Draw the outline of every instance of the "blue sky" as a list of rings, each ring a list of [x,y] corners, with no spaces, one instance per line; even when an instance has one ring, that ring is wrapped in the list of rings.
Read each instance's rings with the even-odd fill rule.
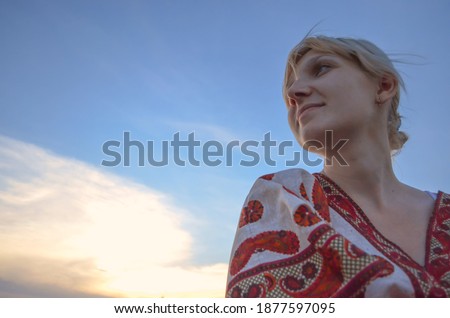
[[[411,136],[405,148],[395,159],[395,170],[401,180],[420,189],[450,191],[450,158],[448,124],[450,109],[447,95],[450,89],[449,28],[450,3],[446,1],[189,1],[18,1],[0,2],[0,145],[0,217],[5,236],[23,248],[19,258],[15,248],[8,247],[8,256],[0,260],[0,295],[168,295],[186,293],[220,294],[235,228],[241,207],[249,188],[258,176],[285,168],[280,157],[275,168],[262,162],[255,167],[240,167],[236,151],[232,167],[178,166],[172,163],[165,167],[137,166],[137,153],[132,153],[131,167],[103,167],[101,161],[109,158],[101,152],[103,143],[109,140],[122,140],[125,131],[141,142],[154,141],[155,148],[178,132],[183,140],[193,131],[199,141],[218,140],[224,145],[230,141],[261,140],[269,130],[274,141],[292,140],[281,95],[281,86],[287,53],[318,22],[315,33],[366,38],[405,63],[397,65],[406,82],[407,93],[402,95],[400,111],[404,118],[402,127]],[[25,266],[14,266],[18,258],[41,264],[57,259],[62,273],[76,276],[75,272],[65,273],[63,263],[83,260],[88,268],[100,268],[110,276],[92,275],[79,280],[81,285],[71,288],[57,281],[34,279],[29,285],[10,276],[12,266],[30,279],[36,276]],[[128,263],[118,267],[121,252],[146,249],[149,259],[143,259],[138,252],[129,256],[132,261],[160,270],[169,263],[174,272],[165,275],[189,277],[180,289],[176,286],[148,288],[123,282],[128,277],[152,275],[142,267],[134,273]],[[113,219],[118,227],[123,224],[121,243],[115,241],[116,236],[107,225]],[[116,254],[102,255],[108,243],[123,246]],[[49,253],[40,263],[30,251],[44,249]],[[97,248],[89,249],[88,239],[103,241]],[[99,229],[110,241],[89,235]],[[217,283],[196,286],[192,282],[204,279]],[[167,250],[167,257],[153,263],[151,259]],[[59,227],[67,230],[66,234],[50,230]],[[147,222],[152,234],[139,226]],[[316,172],[320,167],[298,166]],[[163,244],[165,234],[171,234],[171,240]],[[33,228],[28,241],[21,238]],[[54,240],[68,245],[55,247]],[[16,225],[26,220],[28,227]],[[47,235],[49,240],[35,241]]]

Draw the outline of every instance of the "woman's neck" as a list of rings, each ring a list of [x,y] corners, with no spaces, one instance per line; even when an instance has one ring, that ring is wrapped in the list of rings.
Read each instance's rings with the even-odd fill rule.
[[[370,201],[375,206],[383,207],[390,199],[403,185],[396,177],[393,171],[389,145],[369,143],[349,143],[341,151],[342,158],[346,161],[347,165],[341,165],[335,160],[324,166],[324,173],[334,181],[345,191],[351,196]]]

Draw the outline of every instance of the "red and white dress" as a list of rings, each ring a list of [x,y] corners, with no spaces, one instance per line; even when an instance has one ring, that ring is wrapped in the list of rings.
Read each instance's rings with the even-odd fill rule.
[[[231,255],[226,293],[226,297],[450,297],[450,195],[441,192],[437,194],[433,213],[429,222],[426,241],[426,257],[424,266],[418,264],[401,249],[382,235],[371,223],[364,213],[350,197],[331,180],[322,174],[311,174],[302,169],[290,169],[258,178],[246,199],[241,214]]]

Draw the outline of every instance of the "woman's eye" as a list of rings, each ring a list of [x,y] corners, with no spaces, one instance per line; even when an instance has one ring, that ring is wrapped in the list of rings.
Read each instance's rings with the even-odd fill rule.
[[[326,64],[319,64],[316,68],[315,72],[316,76],[318,76],[324,73],[330,69],[330,65]]]

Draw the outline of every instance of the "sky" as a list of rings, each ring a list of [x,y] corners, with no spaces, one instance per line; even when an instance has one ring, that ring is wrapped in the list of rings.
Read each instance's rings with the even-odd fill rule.
[[[401,63],[396,64],[406,83],[399,109],[403,117],[402,128],[410,137],[401,153],[394,158],[394,169],[400,180],[422,190],[450,192],[450,136],[448,132],[450,77],[449,1],[308,1],[298,0],[164,1],[148,0],[70,1],[0,0],[0,297],[220,297],[224,295],[228,260],[242,204],[255,179],[264,174],[290,168],[287,163],[300,148],[296,145],[289,129],[281,88],[287,54],[314,26],[314,34],[363,38],[372,41]],[[268,152],[273,162],[264,159],[263,139],[268,136],[276,142],[292,141],[283,157],[273,149]],[[191,136],[196,142],[193,152],[180,146],[178,154],[170,145],[177,137],[185,145]],[[321,166],[311,167],[300,161],[296,166],[312,172],[321,171]],[[150,164],[164,159],[164,144],[168,146],[166,166]],[[207,150],[216,155],[207,158],[216,165],[202,162]],[[253,155],[239,150],[247,140]],[[120,163],[107,165],[115,160],[114,154],[121,157]],[[135,145],[126,148],[127,139]]]

